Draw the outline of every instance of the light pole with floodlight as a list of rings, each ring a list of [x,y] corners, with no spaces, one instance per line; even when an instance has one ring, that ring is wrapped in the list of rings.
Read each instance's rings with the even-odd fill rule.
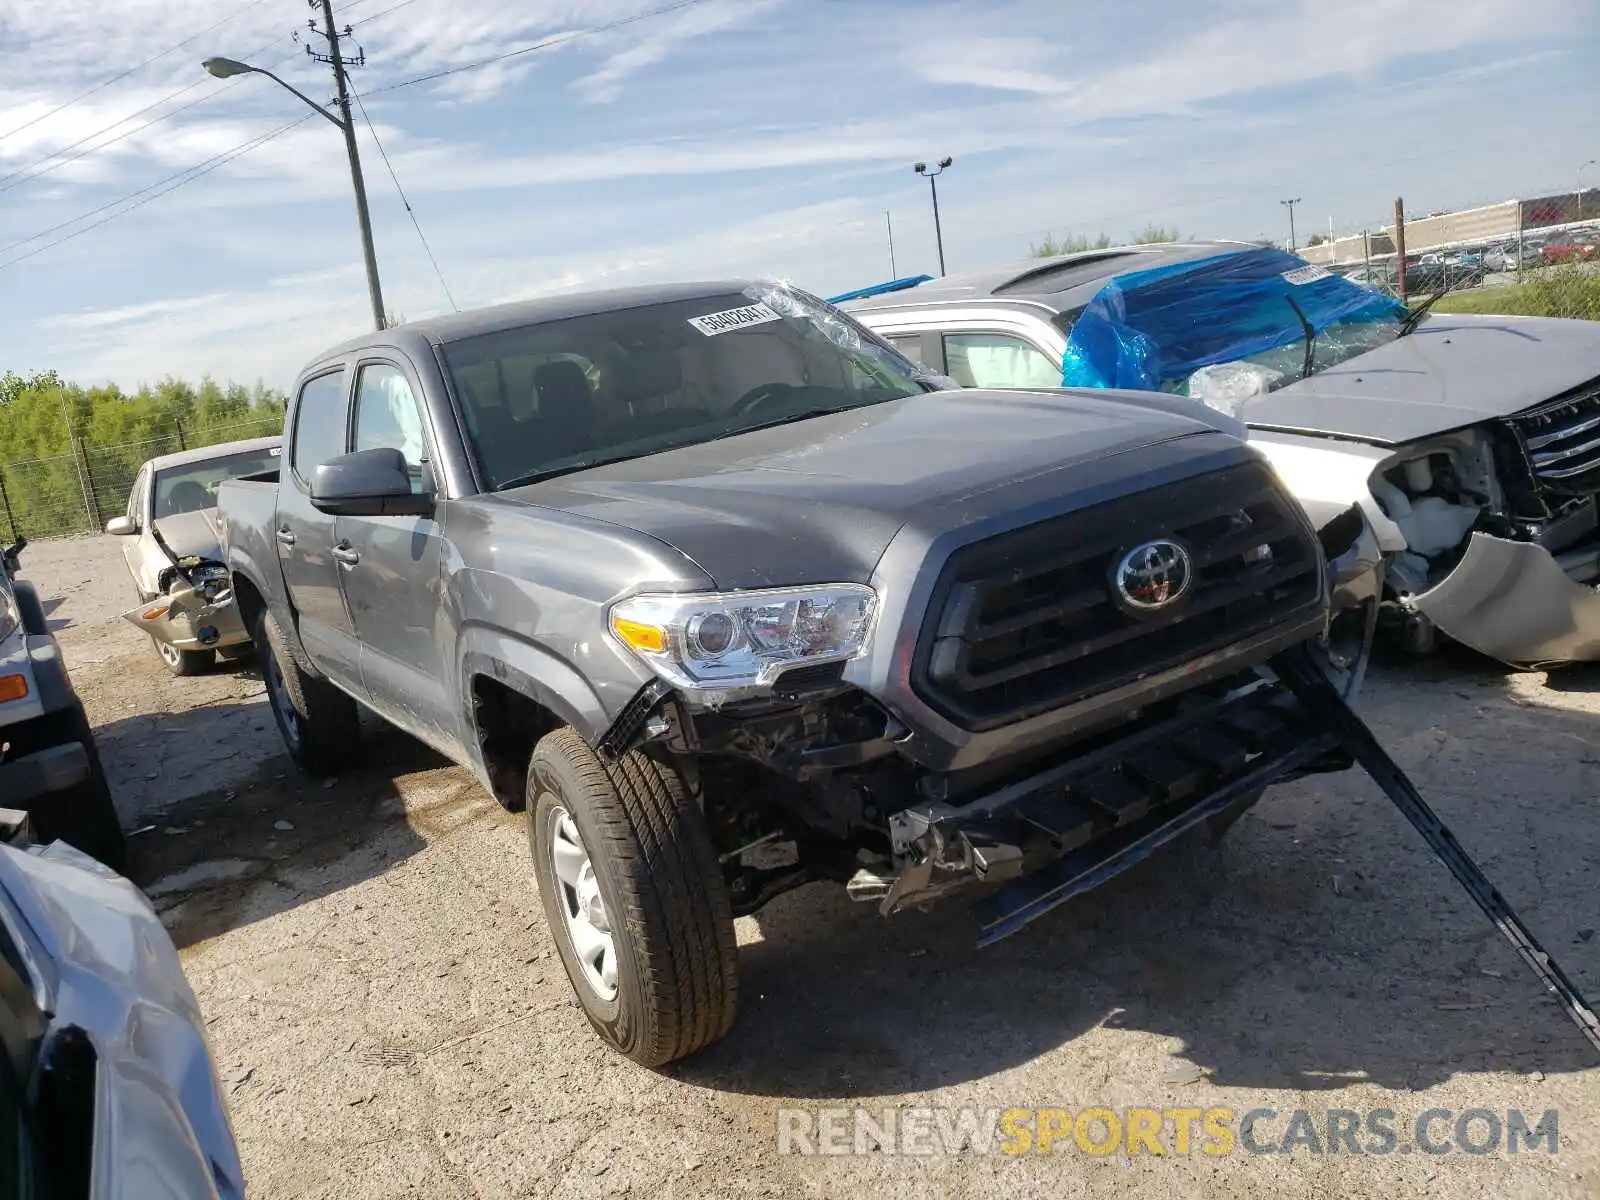
[[[945,264],[937,194],[936,177],[953,164],[953,157],[947,156],[938,161],[934,170],[929,170],[926,163],[920,161],[913,164],[913,168],[916,173],[927,178],[930,185],[940,272],[941,277],[945,274]]]
[[[202,65],[207,72],[220,80],[246,74],[258,74],[270,79],[298,98],[314,111],[340,129],[344,136],[351,173],[369,292],[376,328],[382,331],[387,322],[381,289],[364,182],[348,100],[340,73],[340,105],[342,117],[336,115],[269,70],[224,57],[212,57],[203,61]]]

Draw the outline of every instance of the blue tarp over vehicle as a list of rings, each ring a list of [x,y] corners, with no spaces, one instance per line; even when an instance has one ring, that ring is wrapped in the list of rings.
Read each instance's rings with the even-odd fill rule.
[[[1117,276],[1092,299],[1073,326],[1063,363],[1063,386],[1171,390],[1200,367],[1237,360],[1306,340],[1297,306],[1316,334],[1338,323],[1394,323],[1408,311],[1402,304],[1274,248],[1258,248]]]

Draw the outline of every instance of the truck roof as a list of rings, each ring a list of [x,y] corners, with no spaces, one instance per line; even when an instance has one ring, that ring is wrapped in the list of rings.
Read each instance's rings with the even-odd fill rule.
[[[756,281],[747,279],[636,286],[560,294],[511,302],[407,322],[381,331],[374,331],[348,340],[321,353],[315,361],[319,362],[370,346],[386,345],[421,350],[424,344],[444,344],[483,334],[593,314],[740,292]]]
[[[1000,298],[1041,303],[1060,311],[1086,304],[1111,278],[1133,271],[1145,270],[1252,248],[1253,244],[1225,241],[1147,244],[1105,248],[1015,264],[1009,267],[947,276],[920,285],[847,302],[842,305],[847,311],[879,311]]]

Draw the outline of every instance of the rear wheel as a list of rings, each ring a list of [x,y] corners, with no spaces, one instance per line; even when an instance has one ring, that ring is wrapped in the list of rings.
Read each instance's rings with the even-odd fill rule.
[[[175,677],[190,677],[201,673],[213,665],[216,652],[210,650],[186,651],[152,638],[157,652],[171,675]]]
[[[356,702],[324,679],[311,676],[300,667],[289,653],[280,627],[270,611],[261,612],[254,636],[271,709],[292,761],[305,772],[314,775],[328,775],[350,766],[359,741],[359,712]]]
[[[704,818],[676,770],[635,750],[615,763],[603,763],[575,731],[564,727],[541,738],[529,764],[526,805],[535,871],[550,930],[581,1006],[600,1037],[631,1060],[653,1068],[697,1052],[728,1033],[737,1012],[737,950],[728,893]]]
[[[28,810],[36,841],[42,844],[62,839],[116,871],[122,870],[126,861],[126,843],[87,718],[80,705],[51,714],[37,722],[19,752],[30,753],[75,742],[83,744],[89,760],[89,778],[74,787],[40,797],[31,802]]]

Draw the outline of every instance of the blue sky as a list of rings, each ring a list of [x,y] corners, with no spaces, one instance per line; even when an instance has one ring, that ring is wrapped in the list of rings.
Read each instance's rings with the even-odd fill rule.
[[[950,270],[1016,260],[1047,232],[1126,235],[1153,221],[1198,236],[1284,236],[1283,197],[1300,196],[1300,235],[1385,223],[1400,193],[1413,213],[1573,187],[1580,164],[1600,155],[1600,5],[1593,0],[1212,0],[709,0],[429,84],[382,90],[409,78],[661,8],[663,0],[347,0],[334,6],[369,58],[352,76],[461,307],[543,293],[655,280],[753,274],[783,276],[824,294],[889,277],[884,211],[892,211],[899,273],[936,269],[927,184],[910,171],[913,160],[956,157],[939,190]],[[303,359],[370,322],[347,170],[338,132],[315,117],[150,203],[47,250],[44,244],[119,210],[118,200],[305,114],[298,102],[262,78],[213,81],[197,64],[210,53],[252,58],[322,101],[331,81],[288,36],[311,14],[301,0],[0,0],[0,178],[0,259],[0,367],[133,385],[171,373],[287,385]],[[388,307],[413,319],[449,306],[365,126],[361,144]],[[218,28],[43,120],[35,118],[216,22]]]

